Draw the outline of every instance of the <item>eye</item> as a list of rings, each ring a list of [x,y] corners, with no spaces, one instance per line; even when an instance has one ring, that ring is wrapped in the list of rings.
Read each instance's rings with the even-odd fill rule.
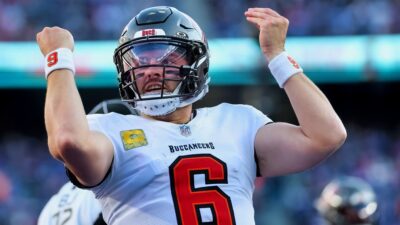
[[[137,73],[136,75],[135,73],[135,78],[138,79],[142,78],[144,75],[144,73]]]
[[[141,78],[144,77],[145,74],[143,69],[139,68],[129,71],[131,72],[132,79],[135,79],[136,80]]]
[[[178,54],[174,52],[175,53],[171,53],[163,59],[161,63],[164,64],[176,65],[184,63],[186,63],[185,56],[186,55]]]
[[[175,69],[166,69],[165,74],[166,72],[166,75],[181,76],[179,70]]]

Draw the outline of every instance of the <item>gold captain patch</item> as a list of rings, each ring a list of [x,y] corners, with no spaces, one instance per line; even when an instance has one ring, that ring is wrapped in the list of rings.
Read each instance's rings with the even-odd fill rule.
[[[148,144],[144,131],[141,129],[133,129],[135,130],[131,130],[121,131],[120,133],[124,146],[125,150],[129,150],[135,148],[143,146],[145,146]]]

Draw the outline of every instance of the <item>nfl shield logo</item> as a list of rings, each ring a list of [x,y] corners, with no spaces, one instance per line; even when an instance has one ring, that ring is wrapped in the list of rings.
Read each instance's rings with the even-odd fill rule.
[[[191,135],[191,131],[189,126],[187,125],[183,125],[181,126],[180,127],[180,131],[181,135],[185,136],[186,137],[187,137]]]

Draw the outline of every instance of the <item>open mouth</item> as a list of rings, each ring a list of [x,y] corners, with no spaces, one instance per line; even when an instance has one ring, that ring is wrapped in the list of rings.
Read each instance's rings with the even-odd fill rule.
[[[149,84],[151,85],[147,85],[145,88],[144,94],[145,93],[160,93],[163,89],[165,93],[167,90],[164,86],[164,89],[161,84]]]

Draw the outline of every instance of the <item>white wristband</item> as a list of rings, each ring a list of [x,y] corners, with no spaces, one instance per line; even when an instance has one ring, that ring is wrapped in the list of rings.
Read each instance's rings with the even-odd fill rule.
[[[284,51],[275,57],[271,60],[268,66],[272,74],[281,88],[283,88],[284,85],[287,80],[294,75],[298,73],[303,72],[303,70],[297,62],[290,56],[289,56],[287,52]]]
[[[59,48],[47,54],[45,58],[45,78],[47,79],[50,74],[55,70],[63,69],[67,69],[71,70],[74,75],[75,73],[75,68],[73,58],[73,54],[71,50],[67,48]]]

